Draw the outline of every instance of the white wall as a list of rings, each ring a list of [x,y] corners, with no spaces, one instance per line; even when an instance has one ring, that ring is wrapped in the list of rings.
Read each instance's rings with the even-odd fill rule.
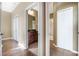
[[[30,2],[21,2],[12,13],[12,17],[17,16],[15,15],[19,16],[19,23],[18,21],[19,24],[19,28],[18,26],[19,30],[19,42],[22,44],[26,47],[26,43],[27,45],[26,41],[25,37],[26,39],[26,33],[25,35],[26,29],[26,25],[27,27],[26,22],[25,16],[26,14],[25,9],[32,3]]]
[[[10,38],[12,36],[11,33],[11,13],[10,13],[3,11],[1,13],[1,32],[5,35],[2,37],[6,38]]]

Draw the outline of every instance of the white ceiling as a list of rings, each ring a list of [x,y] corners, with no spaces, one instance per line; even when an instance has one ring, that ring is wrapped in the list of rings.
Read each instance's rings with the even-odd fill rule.
[[[20,2],[2,2],[2,10],[8,12],[12,12]]]

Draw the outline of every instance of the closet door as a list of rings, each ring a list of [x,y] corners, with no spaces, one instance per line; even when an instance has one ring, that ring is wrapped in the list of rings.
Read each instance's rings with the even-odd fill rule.
[[[17,41],[18,41],[19,37],[19,31],[18,26],[19,28],[19,22],[18,24],[19,21],[18,16],[15,16],[13,19],[13,23],[12,21],[13,25],[12,27],[13,33],[12,31],[13,35],[13,39]]]
[[[73,7],[68,7],[70,8],[67,8],[60,10],[57,11],[57,46],[61,48],[69,50],[73,50]]]

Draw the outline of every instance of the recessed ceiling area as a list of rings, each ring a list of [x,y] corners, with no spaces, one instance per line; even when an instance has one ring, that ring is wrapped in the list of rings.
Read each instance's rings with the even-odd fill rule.
[[[8,12],[12,12],[17,6],[20,2],[2,2],[2,10]]]

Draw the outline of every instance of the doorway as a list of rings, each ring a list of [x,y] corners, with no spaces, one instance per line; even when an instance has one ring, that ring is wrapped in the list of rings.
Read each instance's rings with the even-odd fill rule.
[[[46,42],[44,40],[46,40],[44,39],[44,25],[43,24],[44,24],[44,20],[43,20],[44,18],[43,16],[44,15],[44,12],[43,11],[44,11],[44,8],[43,7],[44,7],[44,3],[34,3],[28,6],[28,8],[27,7],[25,11],[26,11],[26,16],[25,17],[26,17],[26,38],[27,40],[26,40],[26,46],[28,50],[31,51],[33,54],[35,54],[36,56],[42,56],[45,55],[44,53],[46,52],[44,51],[44,43]],[[34,45],[33,47],[32,45]],[[32,46],[32,47],[31,46]],[[31,48],[30,48],[31,47]]]
[[[37,10],[38,6],[36,6],[32,7],[32,8],[28,10],[28,50],[29,50],[36,55],[38,55],[38,8]]]

